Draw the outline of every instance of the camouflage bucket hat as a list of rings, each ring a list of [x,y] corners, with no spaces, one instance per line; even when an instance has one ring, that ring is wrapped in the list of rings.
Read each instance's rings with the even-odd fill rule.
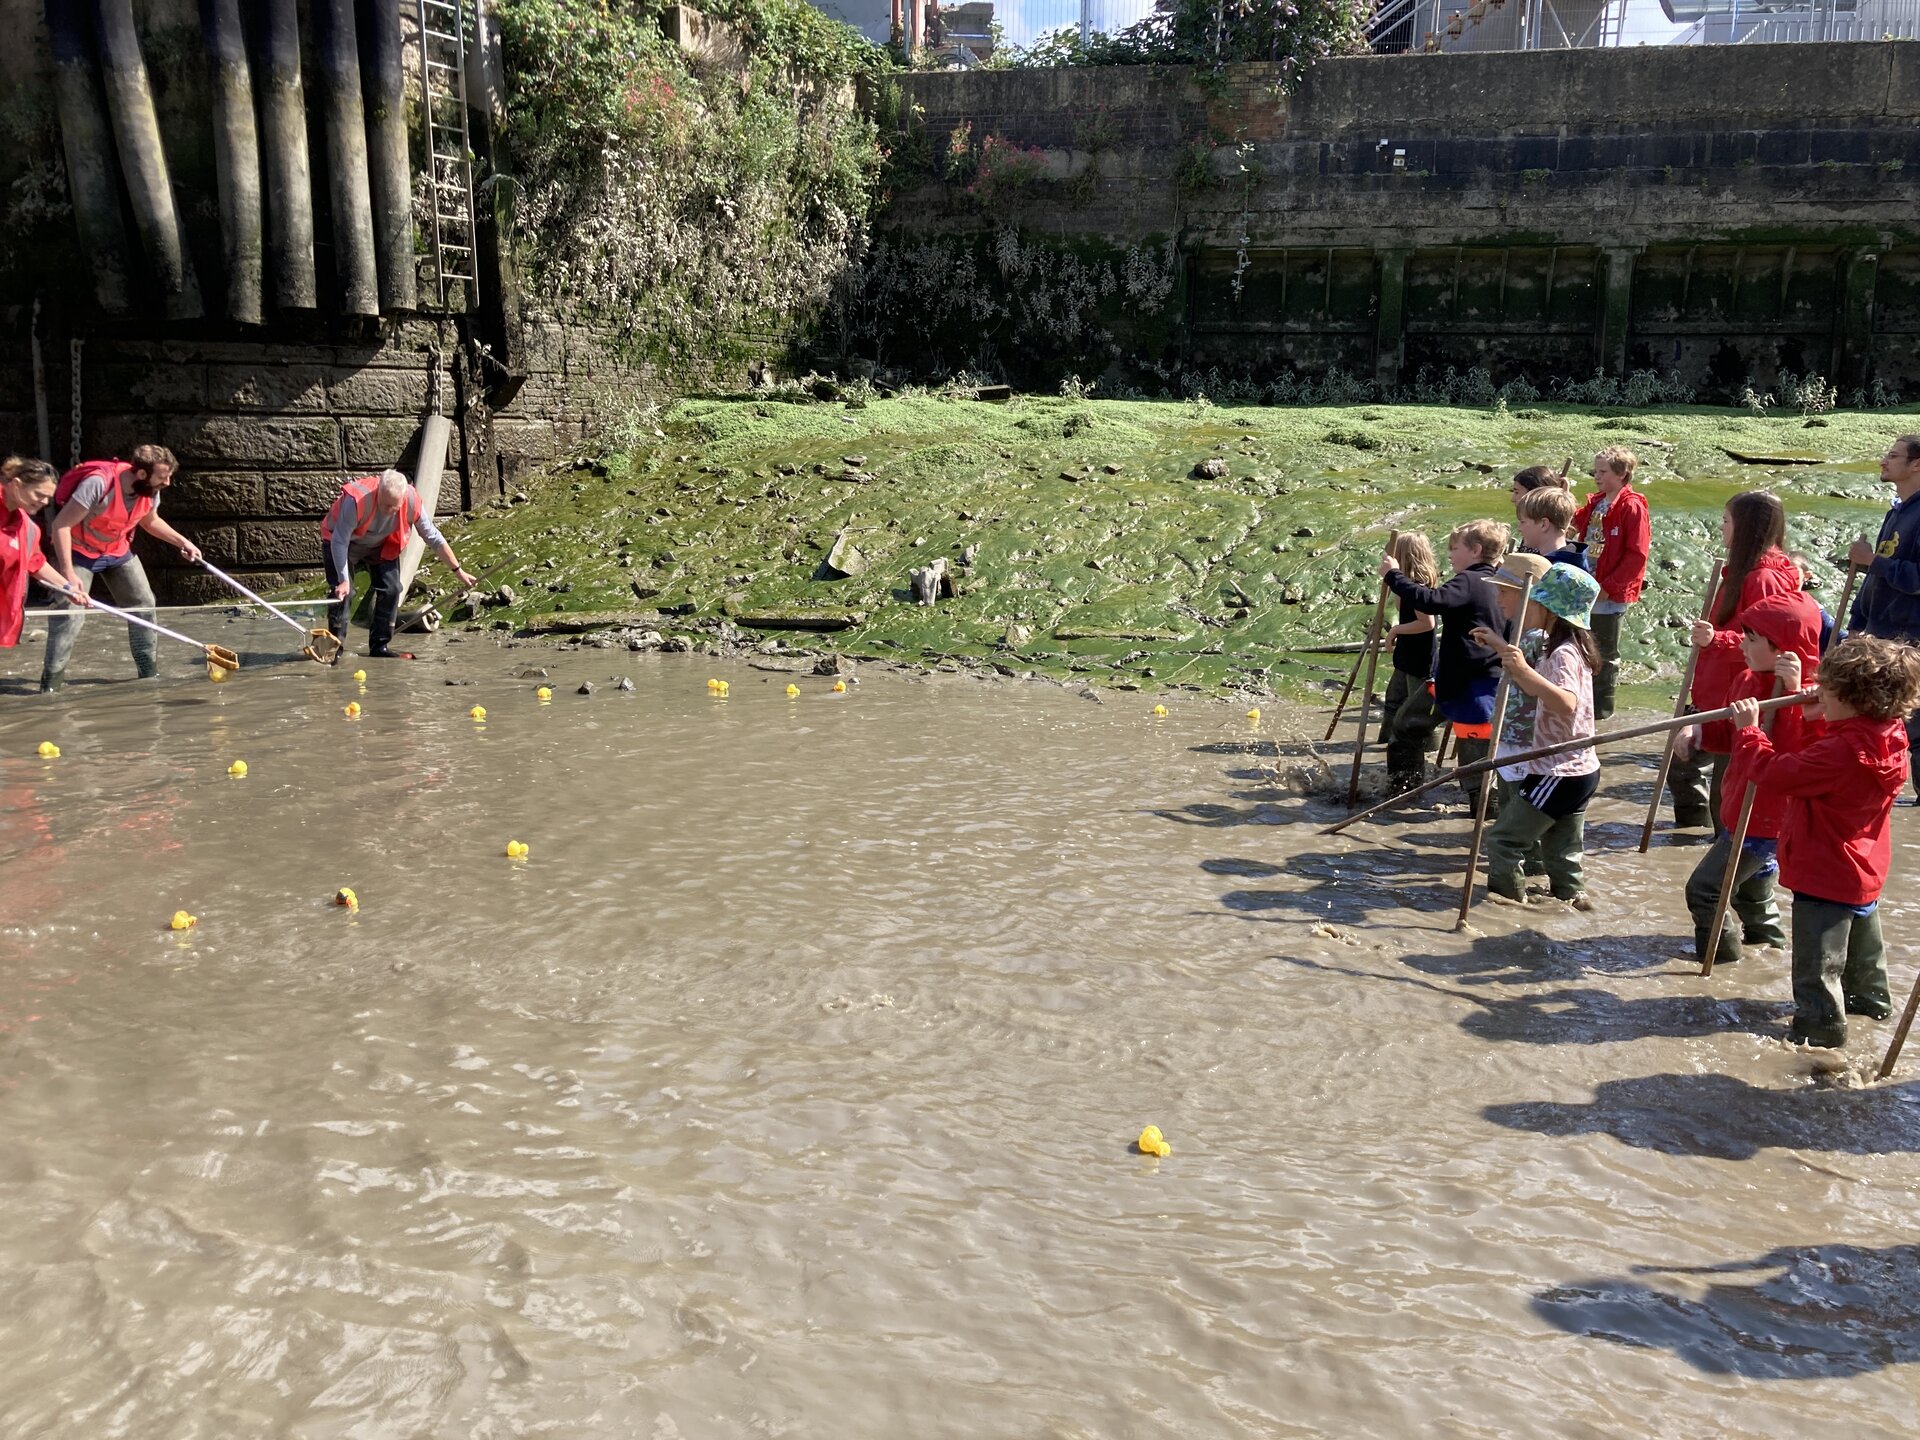
[[[1589,629],[1593,606],[1600,594],[1600,585],[1589,573],[1567,563],[1554,563],[1534,586],[1531,598],[1549,612],[1579,629]]]

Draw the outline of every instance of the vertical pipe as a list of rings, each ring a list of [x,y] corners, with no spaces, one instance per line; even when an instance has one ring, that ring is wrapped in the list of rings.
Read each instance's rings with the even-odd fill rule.
[[[122,171],[147,259],[159,285],[169,319],[192,319],[202,315],[201,298],[181,216],[175,203],[147,73],[129,0],[94,0],[93,15],[104,90]]]
[[[87,18],[74,0],[46,0],[44,9],[54,63],[54,86],[68,187],[81,245],[91,268],[96,302],[106,314],[123,314],[130,308],[127,243],[115,181],[114,150],[110,126],[95,73]]]
[[[239,323],[258,325],[263,321],[263,257],[260,154],[249,65],[241,29],[240,0],[199,0],[203,38],[208,58],[228,316]]]
[[[336,280],[342,314],[373,317],[380,313],[364,111],[353,0],[312,0],[311,11],[314,44],[321,72],[322,110],[327,156]]]
[[[366,102],[366,143],[368,148],[374,234],[376,244],[379,306],[382,313],[418,308],[412,210],[412,180],[406,131],[403,56],[399,9],[394,0],[361,0],[357,18],[363,85]]]
[[[261,86],[268,221],[268,257],[274,305],[281,310],[315,309],[317,302],[314,250],[314,227],[297,0],[257,0],[259,11],[251,37]]]

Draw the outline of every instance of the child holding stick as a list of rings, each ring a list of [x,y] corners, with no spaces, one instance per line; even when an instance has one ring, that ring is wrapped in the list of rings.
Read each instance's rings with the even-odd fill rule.
[[[1498,682],[1498,662],[1490,649],[1469,637],[1476,627],[1500,633],[1504,624],[1492,575],[1509,542],[1509,527],[1498,521],[1480,520],[1461,525],[1448,536],[1448,555],[1455,572],[1441,587],[1419,585],[1403,572],[1398,558],[1390,552],[1381,557],[1380,574],[1395,595],[1421,612],[1439,617],[1440,625],[1433,684],[1434,713],[1398,716],[1388,755],[1390,774],[1403,777],[1424,772],[1426,745],[1441,716],[1453,723],[1461,765],[1484,758],[1488,752],[1494,698]],[[1477,773],[1461,782],[1470,802],[1476,803],[1483,777]]]
[[[1438,722],[1432,718],[1433,701],[1427,685],[1433,669],[1435,618],[1416,609],[1410,601],[1401,597],[1399,603],[1399,622],[1385,632],[1385,638],[1392,642],[1392,674],[1387,688],[1380,739],[1391,746],[1401,711],[1410,706],[1408,728],[1419,736],[1421,761],[1409,776],[1395,776],[1395,784],[1404,789],[1424,779],[1424,759],[1430,738]],[[1428,539],[1416,532],[1400,532],[1390,548],[1405,576],[1417,585],[1432,588],[1440,583],[1435,558]]]
[[[1742,648],[1746,668],[1733,684],[1730,700],[1765,698],[1774,693],[1793,693],[1814,676],[1819,662],[1821,611],[1807,595],[1796,593],[1767,598],[1748,609]],[[1777,842],[1787,806],[1776,790],[1757,788],[1735,873],[1731,907],[1741,926],[1738,939],[1731,924],[1722,927],[1714,959],[1715,968],[1739,962],[1743,945],[1783,946],[1787,941],[1774,900]],[[1728,768],[1719,833],[1688,879],[1685,894],[1694,923],[1696,956],[1704,960],[1731,854],[1732,841],[1752,767],[1751,756],[1734,759]],[[1775,754],[1794,754],[1825,732],[1821,720],[1796,705],[1773,713],[1770,740]]]
[[[1594,734],[1593,680],[1602,661],[1590,632],[1592,607],[1601,590],[1596,580],[1579,567],[1556,562],[1534,586],[1518,645],[1488,630],[1474,637],[1494,651],[1521,700],[1500,737],[1500,751],[1511,754]],[[1582,862],[1585,809],[1597,789],[1600,765],[1591,747],[1498,770],[1502,807],[1487,837],[1488,894],[1523,902],[1522,868],[1530,850],[1537,848],[1555,897],[1579,909],[1587,909]]]
[[[1779,846],[1780,880],[1794,895],[1792,930],[1794,1014],[1788,1039],[1826,1049],[1846,1043],[1848,1014],[1884,1020],[1891,1011],[1878,906],[1890,862],[1890,811],[1909,773],[1904,718],[1920,700],[1920,650],[1863,635],[1841,640],[1821,661],[1817,702],[1828,733],[1796,754],[1781,755],[1758,725],[1757,701],[1735,701],[1736,752],[1748,765],[1761,793],[1786,805]]]
[[[1749,491],[1733,496],[1724,507],[1721,530],[1727,558],[1709,617],[1695,621],[1690,642],[1700,650],[1689,701],[1695,711],[1716,710],[1728,704],[1734,678],[1742,672],[1740,649],[1749,609],[1767,597],[1800,592],[1800,576],[1782,547],[1785,539],[1785,511],[1778,498],[1765,491]],[[1708,826],[1721,811],[1723,781],[1731,745],[1730,728],[1717,724],[1702,729],[1697,751],[1676,757],[1667,777],[1678,827]]]

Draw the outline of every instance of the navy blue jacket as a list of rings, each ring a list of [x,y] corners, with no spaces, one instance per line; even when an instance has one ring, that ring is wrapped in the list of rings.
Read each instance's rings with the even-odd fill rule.
[[[1920,494],[1894,506],[1880,530],[1875,556],[1865,574],[1848,619],[1849,633],[1864,633],[1883,639],[1911,642],[1920,641]]]

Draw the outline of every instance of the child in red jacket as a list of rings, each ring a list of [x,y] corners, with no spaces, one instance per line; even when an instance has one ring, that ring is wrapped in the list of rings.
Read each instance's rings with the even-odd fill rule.
[[[1729,699],[1760,699],[1794,692],[1813,679],[1818,665],[1823,616],[1811,598],[1797,592],[1760,601],[1746,612],[1742,653],[1747,667],[1733,681]],[[1777,843],[1786,801],[1770,789],[1756,792],[1737,866],[1731,904],[1740,926],[1723,925],[1715,955],[1716,968],[1739,962],[1743,945],[1785,946],[1786,938],[1774,900]],[[1686,898],[1695,926],[1696,956],[1704,958],[1731,852],[1732,840],[1753,766],[1750,757],[1729,766],[1718,835],[1687,881]],[[1823,721],[1796,705],[1769,713],[1764,720],[1775,754],[1796,753],[1824,733]]]
[[[1884,1020],[1891,1009],[1877,906],[1890,863],[1890,810],[1909,773],[1904,718],[1920,698],[1920,650],[1862,635],[1837,643],[1822,661],[1817,699],[1828,733],[1797,754],[1780,755],[1759,725],[1756,700],[1735,701],[1736,754],[1749,764],[1763,794],[1786,802],[1778,855],[1782,883],[1793,892],[1793,984],[1795,1011],[1788,1039],[1827,1049],[1845,1044],[1849,1013]]]
[[[1595,718],[1602,721],[1612,715],[1617,677],[1621,621],[1628,607],[1640,598],[1650,554],[1650,515],[1645,497],[1631,486],[1638,458],[1623,446],[1609,446],[1594,456],[1592,471],[1596,492],[1574,513],[1569,532],[1574,540],[1585,543],[1588,567],[1602,589],[1594,608],[1591,633],[1605,662],[1594,683]]]

